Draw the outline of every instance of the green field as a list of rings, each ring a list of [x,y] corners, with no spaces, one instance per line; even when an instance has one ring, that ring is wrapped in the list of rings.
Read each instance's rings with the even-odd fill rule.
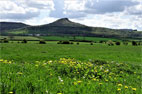
[[[6,59],[23,62],[26,61],[46,60],[55,60],[63,57],[70,58],[75,58],[75,59],[83,61],[88,60],[100,60],[113,61],[124,62],[128,62],[136,64],[139,64],[141,61],[141,46],[131,46],[131,44],[130,44],[127,46],[123,45],[119,46],[109,46],[106,44],[101,44],[97,43],[93,45],[90,45],[90,43],[80,43],[80,45],[76,45],[76,43],[72,44],[74,45],[57,44],[57,42],[53,42],[47,41],[47,44],[38,44],[38,42],[30,42],[26,44],[19,44],[15,42],[15,43],[2,44],[1,47],[1,58]]]
[[[31,40],[41,40],[39,38],[30,36],[14,36],[13,35],[12,40],[24,40],[22,39]],[[0,36],[0,39],[7,38],[9,41],[10,39],[10,37],[8,36]]]
[[[142,81],[141,76],[142,50],[142,46],[133,46],[129,43],[127,46],[122,44],[119,46],[109,46],[106,44],[94,43],[94,45],[90,45],[90,43],[86,43],[82,42],[78,45],[74,42],[74,44],[57,44],[57,41],[52,42],[50,41],[46,41],[47,44],[38,44],[38,41],[33,41],[26,44],[18,43],[15,40],[14,43],[0,43],[0,68],[1,72],[0,83],[0,88],[1,94],[60,94],[141,94],[141,90],[142,88],[140,82]]]
[[[74,37],[76,38],[69,36],[63,36],[65,37],[57,36],[44,36],[39,38],[42,38],[40,39],[49,40],[75,40],[73,39],[78,40],[82,40],[95,41],[97,42],[101,40],[104,41],[112,40],[113,41],[118,41],[118,39],[109,38],[105,38],[93,37]]]

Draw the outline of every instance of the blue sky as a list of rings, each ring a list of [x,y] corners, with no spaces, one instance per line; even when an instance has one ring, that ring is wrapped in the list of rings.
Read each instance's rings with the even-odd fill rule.
[[[0,0],[0,21],[6,21],[23,22],[27,24],[34,25],[38,25],[47,24],[52,22],[58,19],[67,17],[68,18],[72,21],[73,21],[84,24],[90,26],[99,27],[103,27],[119,29],[125,28],[128,29],[137,29],[142,31],[142,0]]]

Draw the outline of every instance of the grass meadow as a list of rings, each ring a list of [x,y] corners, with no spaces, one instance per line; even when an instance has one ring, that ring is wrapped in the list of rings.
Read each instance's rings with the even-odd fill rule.
[[[109,46],[103,43],[95,43],[91,46],[90,43],[80,42],[78,46],[75,41],[74,44],[57,44],[57,41],[46,41],[46,44],[39,44],[38,41],[29,41],[26,44],[22,43],[17,43],[17,41],[13,41],[15,42],[3,43],[0,44],[0,85],[0,90],[1,94],[141,94],[142,88],[141,84],[142,78],[141,79],[142,47],[140,46],[132,46],[130,42],[127,46],[122,44],[119,46],[113,45],[115,46]]]

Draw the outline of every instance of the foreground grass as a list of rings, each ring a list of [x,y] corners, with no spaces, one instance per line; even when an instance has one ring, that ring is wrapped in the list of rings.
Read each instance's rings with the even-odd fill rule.
[[[90,61],[84,62],[73,59],[69,59],[61,58],[60,60],[40,61],[30,62],[18,63],[20,62],[9,61],[1,59],[0,62],[1,77],[0,78],[0,90],[1,94],[141,94],[141,87],[142,89],[140,82],[142,81],[141,76],[141,70],[139,66],[134,66],[130,64],[112,62],[100,61]]]
[[[0,52],[0,58],[17,61],[20,62],[33,62],[37,60],[58,60],[63,57],[70,58],[74,58],[78,60],[85,61],[94,60],[104,60],[109,61],[124,62],[134,64],[141,64],[141,60],[142,54],[141,55],[142,49],[141,51],[141,46],[133,46],[129,44],[128,46],[123,45],[117,46],[109,46],[106,44],[98,44],[90,45],[90,43],[81,43],[78,45],[77,46],[75,42],[73,45],[69,45],[57,44],[57,42],[47,42],[47,44],[38,44],[38,42],[28,42],[27,44],[23,44],[19,43],[15,42],[17,43],[5,43],[7,44],[2,43],[0,47],[1,51]]]

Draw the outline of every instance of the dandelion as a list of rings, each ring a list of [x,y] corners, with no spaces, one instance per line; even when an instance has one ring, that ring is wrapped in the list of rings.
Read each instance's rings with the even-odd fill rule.
[[[79,84],[83,82],[81,81],[77,81],[78,84],[79,82]]]
[[[136,88],[132,88],[133,91],[136,91]]]
[[[123,84],[119,84],[117,85],[121,87],[122,85]]]
[[[9,94],[13,94],[13,92],[9,92]]]
[[[128,89],[128,86],[125,86],[125,89]]]
[[[118,88],[117,91],[121,91],[121,88]]]
[[[94,78],[91,80],[95,81],[98,79]]]
[[[63,94],[61,93],[56,93],[59,94]]]

